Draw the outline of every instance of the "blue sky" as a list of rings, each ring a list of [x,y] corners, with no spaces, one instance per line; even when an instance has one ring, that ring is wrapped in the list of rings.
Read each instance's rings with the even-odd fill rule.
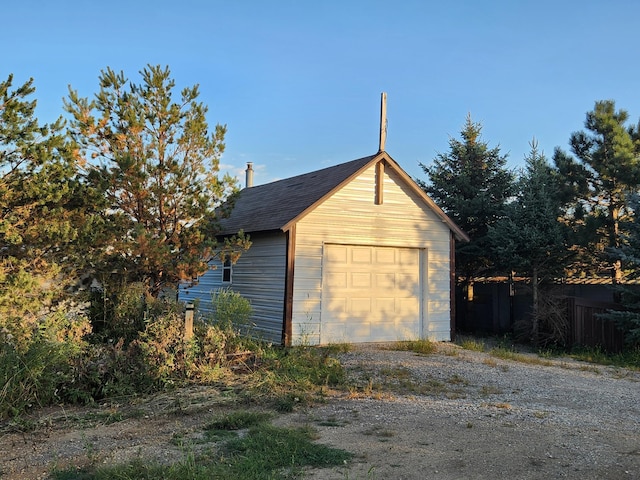
[[[0,80],[14,73],[14,86],[34,77],[39,120],[49,123],[63,113],[62,102],[69,84],[83,96],[92,96],[98,89],[97,76],[108,66],[138,82],[138,72],[148,64],[168,65],[179,87],[200,84],[201,99],[209,108],[209,122],[227,124],[226,150],[221,163],[224,170],[241,176],[247,161],[254,162],[256,184],[311,171],[377,152],[381,93],[388,92],[388,130],[386,150],[410,175],[425,178],[418,163],[430,164],[437,153],[447,153],[449,138],[458,136],[468,113],[483,126],[483,139],[509,156],[509,167],[520,166],[534,136],[549,159],[557,145],[567,150],[570,133],[583,128],[585,113],[593,108],[595,100],[612,99],[637,122],[640,117],[640,67],[638,43],[640,28],[640,2],[629,0],[534,1],[364,1],[138,0],[100,2],[73,0],[7,0],[2,9]]]

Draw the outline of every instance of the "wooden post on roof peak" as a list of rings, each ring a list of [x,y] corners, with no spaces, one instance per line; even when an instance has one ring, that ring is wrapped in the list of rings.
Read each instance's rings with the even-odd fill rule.
[[[384,92],[382,92],[381,97],[381,103],[380,126],[379,148],[379,152],[385,151],[385,147],[387,128],[386,108],[386,104],[387,94]]]

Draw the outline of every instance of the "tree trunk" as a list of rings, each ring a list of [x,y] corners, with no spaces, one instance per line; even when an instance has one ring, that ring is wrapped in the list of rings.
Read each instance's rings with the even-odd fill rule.
[[[619,222],[620,208],[616,206],[612,206],[610,209],[610,217],[611,227],[609,245],[612,248],[619,248],[620,244],[619,239]],[[622,275],[622,267],[620,258],[615,258],[612,262],[612,271],[611,269],[613,292],[613,298],[614,302],[619,303],[621,300],[621,294],[616,287],[621,283]]]

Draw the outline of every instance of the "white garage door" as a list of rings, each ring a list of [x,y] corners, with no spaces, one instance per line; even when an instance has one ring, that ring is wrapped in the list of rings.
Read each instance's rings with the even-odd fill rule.
[[[421,257],[419,249],[327,244],[324,248],[321,323],[321,343],[344,342],[372,342],[420,339],[421,321],[421,290],[420,271]]]

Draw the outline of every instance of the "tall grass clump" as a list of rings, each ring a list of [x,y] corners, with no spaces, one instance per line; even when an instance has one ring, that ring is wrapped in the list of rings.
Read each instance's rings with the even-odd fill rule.
[[[391,349],[401,351],[410,351],[426,355],[434,353],[437,351],[437,345],[433,342],[427,339],[419,339],[421,340],[399,341],[392,344]]]
[[[339,360],[332,355],[331,351],[321,347],[298,346],[286,348],[271,348],[264,351],[262,368],[256,374],[250,388],[251,398],[255,401],[260,401],[272,404],[278,411],[292,411],[296,405],[302,405],[311,403],[323,394],[324,389],[331,388],[338,388],[344,385],[346,376],[345,371]]]
[[[0,329],[0,419],[19,416],[34,407],[47,405],[58,402],[86,400],[86,395],[75,383],[74,363],[82,356],[87,346],[85,338],[90,331],[90,326],[85,313],[85,304],[63,301],[56,305],[44,308],[35,322],[22,324],[21,338],[16,337],[6,328]]]
[[[472,338],[461,337],[456,341],[463,349],[473,351],[480,352],[484,352],[486,348],[485,343]]]

